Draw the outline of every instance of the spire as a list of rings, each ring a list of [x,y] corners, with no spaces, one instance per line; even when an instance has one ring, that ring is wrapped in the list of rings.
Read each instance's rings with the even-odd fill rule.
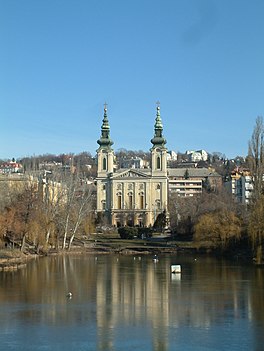
[[[110,128],[108,119],[107,114],[107,105],[105,102],[104,107],[104,115],[101,128],[101,136],[99,140],[97,140],[97,143],[101,146],[99,147],[104,147],[111,148],[112,144],[113,146],[113,142],[110,138]]]
[[[153,144],[153,147],[157,146],[161,147],[165,147],[166,141],[162,134],[163,134],[163,128],[162,121],[160,115],[160,104],[161,103],[157,102],[157,110],[155,122],[154,131],[155,129],[154,138],[151,139],[151,143]]]

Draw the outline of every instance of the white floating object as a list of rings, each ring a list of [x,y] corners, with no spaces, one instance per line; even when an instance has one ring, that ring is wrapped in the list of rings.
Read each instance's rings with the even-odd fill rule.
[[[171,273],[175,273],[173,274],[177,273],[181,273],[181,265],[171,265]]]
[[[72,293],[70,291],[67,295],[68,298],[72,298]]]

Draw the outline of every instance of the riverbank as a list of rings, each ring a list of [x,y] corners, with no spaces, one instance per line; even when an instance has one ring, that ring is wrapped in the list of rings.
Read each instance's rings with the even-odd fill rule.
[[[27,262],[32,259],[36,257],[38,255],[32,254],[24,253],[17,249],[3,249],[1,250],[0,251],[0,272],[3,271],[15,271],[26,266]]]
[[[44,249],[37,252],[32,245],[26,245],[23,253],[18,249],[10,249],[0,250],[0,271],[12,271],[24,267],[30,259],[43,256],[67,254],[108,254],[131,255],[149,255],[174,254],[178,252],[184,252],[190,254],[211,254],[215,256],[221,256],[223,253],[216,251],[209,247],[199,247],[192,241],[178,241],[172,240],[168,237],[162,236],[144,240],[136,238],[129,240],[122,239],[114,235],[92,234],[88,236],[76,237],[73,242],[69,251],[68,247],[64,250],[54,248]],[[244,253],[233,252],[224,256],[232,258],[236,258],[239,260],[253,260]]]
[[[54,248],[44,249],[37,252],[32,245],[25,245],[24,252],[21,252],[19,248],[15,249],[9,248],[0,250],[0,271],[13,271],[25,266],[30,259],[43,256],[66,254],[105,254],[134,255],[142,255],[168,253],[173,253],[184,250],[193,251],[197,250],[189,243],[182,244],[172,241],[168,241],[165,237],[151,240],[144,240],[136,238],[132,240],[123,240],[116,236],[112,235],[107,235],[93,234],[88,237],[86,236],[75,238],[70,249],[67,248],[64,250]]]

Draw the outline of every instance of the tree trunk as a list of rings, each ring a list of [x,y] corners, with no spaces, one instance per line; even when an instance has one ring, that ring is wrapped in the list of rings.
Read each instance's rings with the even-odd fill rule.
[[[67,214],[65,226],[65,230],[63,240],[62,250],[65,250],[66,246],[66,242],[68,230],[69,218],[69,214]]]
[[[74,239],[75,234],[73,233],[70,238],[68,248],[68,250],[70,250],[72,243]]]
[[[262,264],[262,246],[260,243],[257,248],[256,257],[256,263],[258,264]]]
[[[77,223],[76,221],[75,227],[70,238],[69,243],[68,250],[70,250],[72,243],[78,228],[80,224],[80,218],[78,218]]]
[[[20,251],[23,252],[24,250],[26,238],[26,234],[24,232],[22,239]]]
[[[46,243],[48,244],[50,236],[50,232],[51,232],[50,228],[49,228],[46,234]]]

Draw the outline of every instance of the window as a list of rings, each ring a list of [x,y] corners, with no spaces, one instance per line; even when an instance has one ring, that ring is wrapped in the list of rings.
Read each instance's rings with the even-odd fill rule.
[[[144,209],[144,193],[140,193],[139,198],[139,207],[140,209]]]
[[[161,167],[161,163],[160,156],[158,156],[157,159],[157,169],[160,169]]]
[[[132,193],[129,193],[128,196],[128,207],[129,209],[133,209],[133,197]]]
[[[103,170],[106,170],[107,168],[107,161],[105,156],[103,159]]]
[[[122,209],[122,197],[121,193],[118,193],[117,196],[117,209]]]
[[[104,199],[102,202],[102,209],[105,210],[106,208],[106,201]]]

